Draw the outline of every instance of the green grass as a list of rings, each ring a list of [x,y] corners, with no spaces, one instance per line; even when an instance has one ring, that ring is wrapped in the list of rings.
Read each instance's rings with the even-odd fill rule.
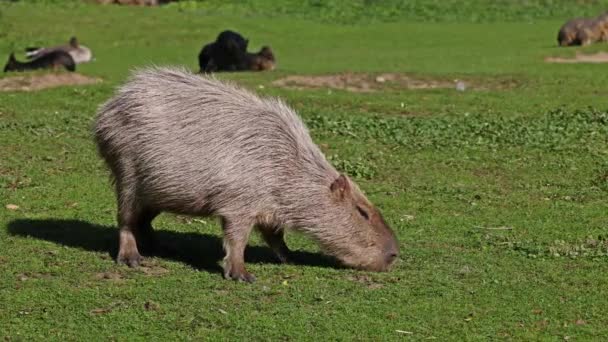
[[[0,8],[0,57],[32,45],[62,42],[74,34],[95,53],[96,61],[78,68],[81,73],[102,78],[105,82],[88,86],[69,86],[33,92],[0,92],[0,338],[7,340],[173,340],[177,339],[364,340],[410,339],[467,340],[605,340],[608,336],[608,266],[608,86],[604,65],[563,65],[543,63],[545,56],[573,55],[577,48],[556,48],[556,30],[570,14],[591,15],[599,12],[604,2],[537,1],[497,2],[473,0],[461,3],[433,1],[363,1],[349,7],[340,2],[283,2],[247,1],[239,7],[232,1],[179,2],[162,8],[102,7],[75,2],[5,3]],[[182,65],[196,71],[196,56],[202,44],[227,27],[241,31],[250,38],[252,50],[269,43],[276,52],[279,68],[273,73],[221,74],[264,95],[282,96],[302,115],[315,139],[336,166],[355,178],[397,233],[403,253],[393,272],[371,273],[339,268],[303,235],[288,234],[288,244],[298,253],[299,265],[278,265],[258,237],[253,237],[247,253],[248,269],[259,278],[253,286],[222,280],[219,263],[222,257],[220,229],[214,219],[196,219],[164,214],[154,222],[161,239],[176,249],[176,253],[148,258],[145,268],[129,269],[112,262],[116,247],[115,202],[107,172],[95,150],[89,129],[96,109],[126,77],[131,68],[152,63]],[[347,72],[400,72],[431,79],[459,79],[489,87],[461,92],[451,89],[406,90],[390,87],[374,93],[353,93],[337,90],[291,90],[273,86],[271,81],[292,74],[333,74]],[[603,44],[582,51],[607,51]]]

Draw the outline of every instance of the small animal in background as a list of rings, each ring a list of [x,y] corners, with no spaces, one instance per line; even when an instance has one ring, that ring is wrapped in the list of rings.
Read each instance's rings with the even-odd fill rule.
[[[559,30],[557,39],[560,46],[566,46],[587,45],[598,42],[608,41],[608,12],[606,12],[595,18],[579,18],[568,21]]]
[[[257,53],[246,53],[246,62],[244,70],[259,71],[270,70],[274,70],[276,64],[275,60],[274,55],[270,47],[265,46]]]
[[[190,215],[219,217],[223,228],[225,256],[224,276],[229,279],[251,282],[256,278],[245,269],[244,255],[250,234],[256,229],[281,261],[289,261],[290,252],[284,240],[284,229],[293,229],[311,237],[328,253],[350,267],[373,271],[387,271],[398,257],[399,247],[395,235],[378,210],[351,179],[337,171],[327,160],[311,138],[306,127],[294,110],[278,99],[261,98],[248,91],[214,79],[172,68],[152,68],[137,72],[111,99],[99,108],[93,129],[99,151],[113,174],[118,206],[119,246],[117,261],[133,267],[138,266],[142,259],[138,247],[144,241],[154,241],[152,222],[162,211]]]
[[[248,41],[236,32],[227,30],[220,33],[215,41],[204,46],[199,54],[199,62],[200,72],[227,71],[236,71],[238,65],[244,64],[245,54],[247,49]]]
[[[76,64],[86,63],[91,61],[93,57],[90,49],[85,46],[80,45],[76,37],[71,37],[67,45],[63,45],[51,47],[30,47],[26,48],[26,55],[29,59],[40,57],[51,52],[58,51],[63,51],[70,54]]]
[[[24,71],[42,69],[54,69],[56,70],[62,67],[69,71],[75,71],[76,65],[71,55],[66,52],[58,50],[59,51],[53,51],[45,54],[28,62],[18,62],[13,53],[10,55],[7,63],[4,68],[4,72],[13,71]]]
[[[270,47],[264,46],[258,53],[247,53],[248,40],[238,33],[233,31],[228,30],[220,33],[215,41],[204,46],[199,54],[199,65],[201,73],[211,72],[232,71],[252,71],[273,70],[277,64],[273,53]]]

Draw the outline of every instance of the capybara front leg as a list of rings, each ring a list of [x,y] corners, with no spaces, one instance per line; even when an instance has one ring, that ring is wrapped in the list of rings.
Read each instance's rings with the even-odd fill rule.
[[[135,236],[132,227],[127,225],[123,225],[125,226],[121,226],[119,236],[119,250],[117,258],[117,262],[128,265],[130,267],[136,267],[140,265],[142,258],[138,250]]]
[[[228,219],[223,219],[224,247],[226,254],[224,261],[224,276],[226,279],[230,279],[252,283],[256,278],[245,269],[244,257],[244,253],[252,227],[252,224],[248,222],[233,221]]]

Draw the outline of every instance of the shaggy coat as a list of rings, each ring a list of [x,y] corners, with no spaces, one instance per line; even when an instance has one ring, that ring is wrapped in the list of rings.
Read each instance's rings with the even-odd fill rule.
[[[245,270],[243,255],[250,232],[255,227],[281,260],[287,260],[289,251],[283,239],[283,228],[289,228],[305,233],[317,241],[324,250],[349,266],[378,271],[388,269],[398,255],[397,240],[380,213],[366,198],[354,182],[334,169],[311,139],[306,128],[296,113],[281,100],[260,98],[250,92],[212,78],[169,68],[152,68],[136,72],[117,94],[100,108],[95,123],[94,131],[99,150],[115,177],[119,211],[120,243],[118,261],[136,267],[141,259],[136,242],[139,236],[151,233],[151,221],[162,211],[201,216],[218,216],[223,223],[225,253],[225,277],[252,282],[254,277]]]
[[[568,21],[559,30],[557,39],[560,46],[588,45],[597,42],[608,41],[608,12],[607,12],[595,18],[579,18]]]

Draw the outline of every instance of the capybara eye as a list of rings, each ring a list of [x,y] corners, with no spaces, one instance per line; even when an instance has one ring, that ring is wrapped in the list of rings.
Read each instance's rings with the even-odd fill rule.
[[[359,206],[356,206],[357,210],[362,217],[367,220],[369,220],[369,216],[367,212]]]

